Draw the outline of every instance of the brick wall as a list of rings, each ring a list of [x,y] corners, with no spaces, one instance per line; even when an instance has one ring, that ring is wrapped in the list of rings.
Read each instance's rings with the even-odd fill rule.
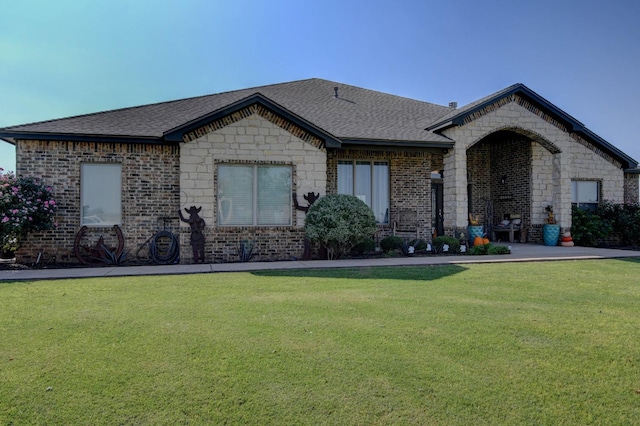
[[[205,254],[207,262],[218,263],[236,262],[240,261],[239,251],[241,242],[247,242],[253,245],[253,256],[250,261],[269,261],[302,259],[304,251],[304,228],[297,227],[207,227],[205,234],[210,241],[207,245],[210,249]],[[190,261],[193,257],[186,251],[190,250],[190,246],[183,244],[182,255]]]
[[[157,224],[157,218],[163,216],[176,216],[179,203],[179,146],[84,142],[69,142],[18,140],[16,146],[17,174],[39,177],[53,187],[58,206],[56,220],[59,224],[58,229],[29,235],[17,253],[18,261],[29,263],[35,260],[38,252],[43,251],[50,257],[54,255],[59,263],[77,263],[73,250],[74,239],[80,227],[80,165],[85,162],[94,163],[118,163],[122,165],[122,229],[127,249],[132,253],[153,234]],[[104,235],[107,245],[114,245],[115,236],[111,228],[91,227],[83,244],[93,245],[100,235]]]
[[[491,167],[492,171],[491,182],[491,189],[493,204],[493,224],[503,219],[503,214],[521,214],[524,224],[530,223],[531,190],[531,143],[526,137],[510,132],[495,134],[499,139],[491,144]],[[501,181],[505,178],[504,183]]]
[[[527,137],[511,132],[502,131],[491,135],[467,150],[467,168],[471,202],[471,212],[481,218],[484,226],[497,223],[504,218],[504,214],[520,214],[525,225],[531,223],[532,149],[532,143]],[[488,217],[489,208],[492,210],[492,217]]]
[[[624,201],[625,203],[630,204],[638,203],[640,195],[639,175],[635,174],[625,173],[624,178],[624,192],[625,196]]]

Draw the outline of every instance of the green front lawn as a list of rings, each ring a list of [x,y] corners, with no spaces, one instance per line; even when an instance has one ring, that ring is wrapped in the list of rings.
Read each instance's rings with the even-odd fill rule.
[[[41,424],[413,424],[473,425],[520,424],[637,424],[640,414],[640,263],[637,259],[453,266],[324,270],[20,282],[0,284],[0,425]]]

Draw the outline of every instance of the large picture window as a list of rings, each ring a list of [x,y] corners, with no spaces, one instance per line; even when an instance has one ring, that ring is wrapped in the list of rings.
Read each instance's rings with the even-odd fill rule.
[[[599,201],[599,181],[572,181],[572,204],[583,209],[594,210],[598,207]]]
[[[217,221],[219,225],[228,226],[287,226],[292,224],[291,207],[291,190],[292,170],[290,166],[256,165],[218,165],[218,214]]]
[[[109,163],[85,163],[81,165],[81,225],[92,226],[106,226],[121,225],[122,221],[121,204],[121,164]]]
[[[338,161],[338,193],[343,194],[354,195],[360,199],[372,209],[378,223],[389,223],[389,200],[390,196],[389,179],[389,166],[387,162],[375,161]]]

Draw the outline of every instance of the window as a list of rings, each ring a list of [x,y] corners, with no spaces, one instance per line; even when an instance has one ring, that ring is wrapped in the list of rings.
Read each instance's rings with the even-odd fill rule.
[[[572,181],[572,204],[581,208],[589,210],[594,210],[597,208],[599,201],[599,181]]]
[[[389,199],[390,195],[389,182],[389,168],[388,163],[376,161],[338,161],[338,193],[343,194],[354,195],[360,199],[372,209],[378,223],[389,223]]]
[[[81,165],[81,225],[92,226],[107,226],[120,225],[122,221],[121,206],[121,164],[109,163],[86,163]]]
[[[218,170],[218,224],[226,226],[287,226],[292,224],[291,209],[291,182],[292,170],[290,166],[255,165],[219,165]]]

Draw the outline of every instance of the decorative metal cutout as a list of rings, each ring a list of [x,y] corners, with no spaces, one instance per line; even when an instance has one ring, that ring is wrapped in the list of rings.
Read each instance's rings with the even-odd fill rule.
[[[296,192],[293,192],[293,197],[294,205],[296,209],[302,211],[306,214],[311,206],[320,198],[320,193],[316,194],[312,192],[307,193],[307,195],[303,195],[303,198],[308,202],[308,206],[300,206],[298,203],[297,196]],[[305,236],[304,243],[303,260],[311,260],[311,245],[309,239]]]
[[[181,220],[189,224],[191,229],[190,245],[192,246],[194,263],[204,263],[205,261],[204,255],[205,239],[203,232],[206,225],[204,220],[198,215],[202,207],[197,208],[192,206],[188,209],[183,209],[190,215],[188,219],[184,217],[181,210],[178,211]]]
[[[297,199],[297,195],[296,192],[293,192],[293,199],[295,208],[306,213],[313,204],[320,198],[320,194],[315,194],[314,192],[310,192],[306,195],[303,195],[303,198],[308,202],[308,206],[300,206]]]
[[[117,247],[108,247],[105,242],[104,236],[100,235],[95,245],[83,245],[82,241],[86,236],[88,230],[88,226],[83,226],[76,235],[74,242],[74,253],[76,257],[82,264],[90,265],[110,264],[114,255],[116,259],[120,259],[124,251],[124,237],[120,228],[117,224],[112,228],[115,233],[117,241]]]

